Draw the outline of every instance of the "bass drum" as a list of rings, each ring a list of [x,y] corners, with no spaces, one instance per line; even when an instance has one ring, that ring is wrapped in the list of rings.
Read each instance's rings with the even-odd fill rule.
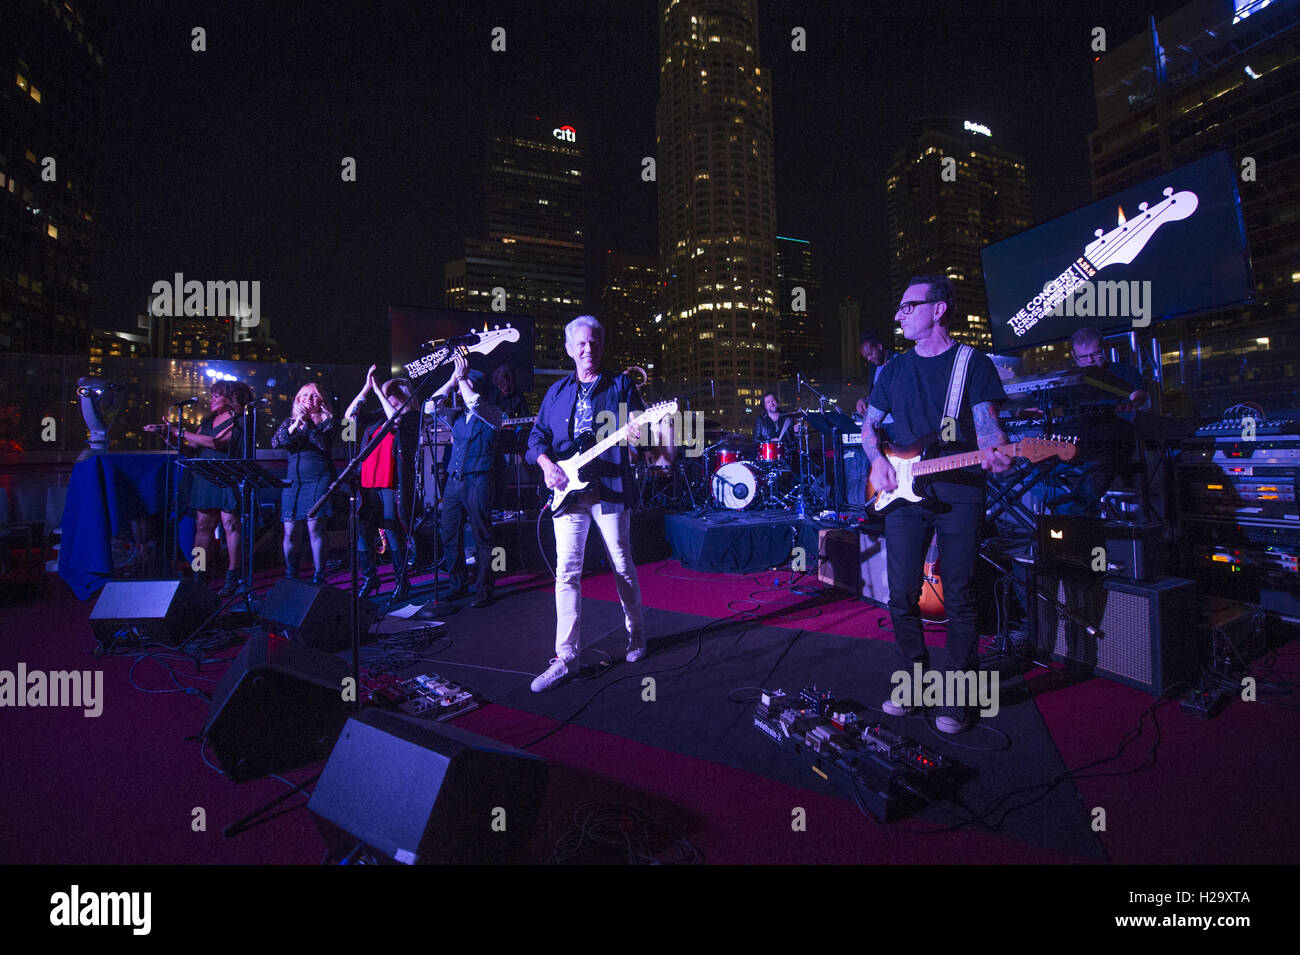
[[[765,479],[762,470],[747,462],[734,462],[722,466],[712,476],[712,494],[716,502],[729,509],[740,510],[753,506],[760,499],[760,493],[764,487]]]

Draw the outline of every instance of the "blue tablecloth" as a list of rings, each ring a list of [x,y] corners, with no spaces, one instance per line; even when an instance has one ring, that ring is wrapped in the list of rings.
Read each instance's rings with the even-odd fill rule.
[[[122,452],[96,455],[75,465],[71,477],[62,523],[62,538],[59,555],[59,573],[80,599],[88,599],[112,577],[112,537],[130,532],[130,521],[161,513],[165,506],[168,467],[176,461],[172,455]]]

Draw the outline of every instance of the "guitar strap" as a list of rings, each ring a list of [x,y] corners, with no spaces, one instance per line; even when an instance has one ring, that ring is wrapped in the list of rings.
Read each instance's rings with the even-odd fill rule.
[[[949,382],[943,416],[959,421],[959,414],[966,385],[969,363],[975,351],[973,347],[959,343]],[[941,426],[938,430],[942,432],[942,421]]]

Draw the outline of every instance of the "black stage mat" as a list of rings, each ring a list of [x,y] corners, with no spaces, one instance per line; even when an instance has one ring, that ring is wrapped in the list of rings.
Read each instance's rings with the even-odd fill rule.
[[[554,594],[536,590],[509,594],[488,608],[464,611],[451,617],[418,666],[403,673],[438,672],[497,702],[691,756],[725,764],[808,790],[846,798],[842,790],[812,773],[805,764],[751,726],[758,687],[796,692],[808,683],[877,708],[890,695],[890,675],[900,666],[892,642],[762,625],[761,621],[721,621],[684,613],[647,609],[648,656],[637,664],[625,664],[622,610],[616,602],[584,600],[583,631],[588,637],[581,676],[540,695],[529,691],[530,678],[544,669],[554,649]],[[879,719],[886,726],[962,763],[977,773],[956,793],[961,804],[926,808],[918,817],[945,827],[984,810],[1005,794],[1053,779],[1065,769],[1036,707],[1004,682],[999,715],[954,740],[931,731],[923,717]],[[1105,857],[1074,785],[1067,781],[1007,817],[998,832],[1031,844],[1099,860]],[[1035,790],[1006,798],[984,821],[997,823],[1003,810],[1042,795]],[[783,604],[781,613],[812,611],[822,598],[809,598],[806,604]],[[654,702],[644,701],[646,676],[655,678]]]

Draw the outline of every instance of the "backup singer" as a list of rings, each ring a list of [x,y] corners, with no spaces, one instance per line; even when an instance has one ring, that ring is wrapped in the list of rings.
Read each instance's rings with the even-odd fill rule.
[[[491,566],[494,543],[491,513],[494,478],[494,455],[502,413],[483,396],[488,381],[481,371],[469,370],[466,359],[457,353],[451,378],[433,397],[440,402],[455,390],[464,404],[464,411],[455,413],[451,429],[452,449],[447,468],[448,476],[441,504],[440,533],[443,554],[450,563],[448,601],[467,597],[463,531],[467,520],[473,533],[476,552],[476,597],[471,606],[477,609],[491,603],[494,577]]]
[[[216,527],[220,524],[225,535],[228,564],[224,585],[218,593],[225,598],[239,591],[242,548],[239,499],[235,491],[215,485],[195,475],[190,488],[189,503],[195,510],[195,545],[208,557],[213,554]],[[243,418],[243,409],[253,401],[253,391],[243,382],[220,380],[212,383],[210,403],[211,414],[202,418],[198,432],[184,432],[184,442],[200,449],[199,459],[237,459],[245,457]],[[176,430],[165,420],[161,425],[146,425],[146,430],[162,434],[169,445],[175,441]],[[195,575],[202,581],[206,581],[207,573],[203,571]]]
[[[363,577],[359,595],[365,597],[376,591],[380,584],[374,547],[381,528],[387,537],[395,574],[395,585],[390,601],[403,600],[410,591],[407,558],[409,511],[413,502],[415,457],[418,445],[419,408],[406,412],[362,464],[357,556]],[[345,417],[354,419],[371,392],[376,396],[387,420],[396,417],[412,394],[410,382],[401,378],[394,378],[380,386],[375,377],[377,366],[371,365],[366,383],[347,409]],[[366,430],[361,444],[366,445],[384,422],[377,419]]]
[[[316,383],[308,383],[298,390],[294,400],[291,417],[281,423],[272,440],[272,447],[285,449],[288,453],[287,479],[292,483],[282,491],[281,512],[284,529],[283,550],[287,577],[298,577],[300,528],[306,523],[314,567],[313,584],[325,583],[325,523],[333,513],[328,500],[316,518],[308,518],[308,511],[326,492],[335,477],[332,449],[337,432],[337,425]]]
[[[627,444],[620,442],[590,465],[598,480],[568,504],[567,512],[553,518],[557,550],[555,655],[549,667],[532,682],[531,689],[539,693],[563,681],[577,669],[581,642],[581,579],[586,539],[593,522],[601,533],[614,571],[616,587],[625,615],[627,663],[638,662],[646,653],[643,613],[638,577],[631,550],[631,510],[637,498]],[[600,413],[627,414],[644,409],[637,387],[628,375],[608,376],[600,372],[604,341],[604,327],[591,315],[582,315],[566,325],[566,352],[574,360],[575,372],[552,385],[545,396],[529,438],[528,462],[541,466],[547,488],[565,488],[568,478],[554,462],[575,452],[577,437],[600,426]],[[633,428],[628,440],[639,442],[639,430]]]
[[[927,545],[932,529],[936,532],[943,577],[945,607],[949,617],[946,647],[950,670],[973,672],[978,669],[978,638],[972,588],[980,522],[984,511],[984,476],[978,472],[951,471],[937,476],[927,487],[937,500],[931,504],[909,503],[885,516],[890,612],[898,649],[909,671],[916,661],[929,670],[919,605]],[[953,300],[953,284],[944,276],[922,276],[911,279],[896,314],[904,336],[916,344],[884,366],[871,393],[862,435],[863,448],[871,463],[871,483],[887,492],[898,487],[894,469],[882,453],[877,428],[892,413],[895,442],[903,447],[940,432],[949,384],[960,349],[946,330]],[[982,448],[981,468],[1002,473],[1012,462],[994,446],[1008,443],[997,418],[999,404],[1006,397],[992,361],[984,353],[972,353],[957,417],[957,451]],[[939,711],[935,727],[948,735],[968,730],[977,712],[971,707],[948,706]],[[891,716],[913,715],[915,707],[900,707],[887,700],[883,707]]]

